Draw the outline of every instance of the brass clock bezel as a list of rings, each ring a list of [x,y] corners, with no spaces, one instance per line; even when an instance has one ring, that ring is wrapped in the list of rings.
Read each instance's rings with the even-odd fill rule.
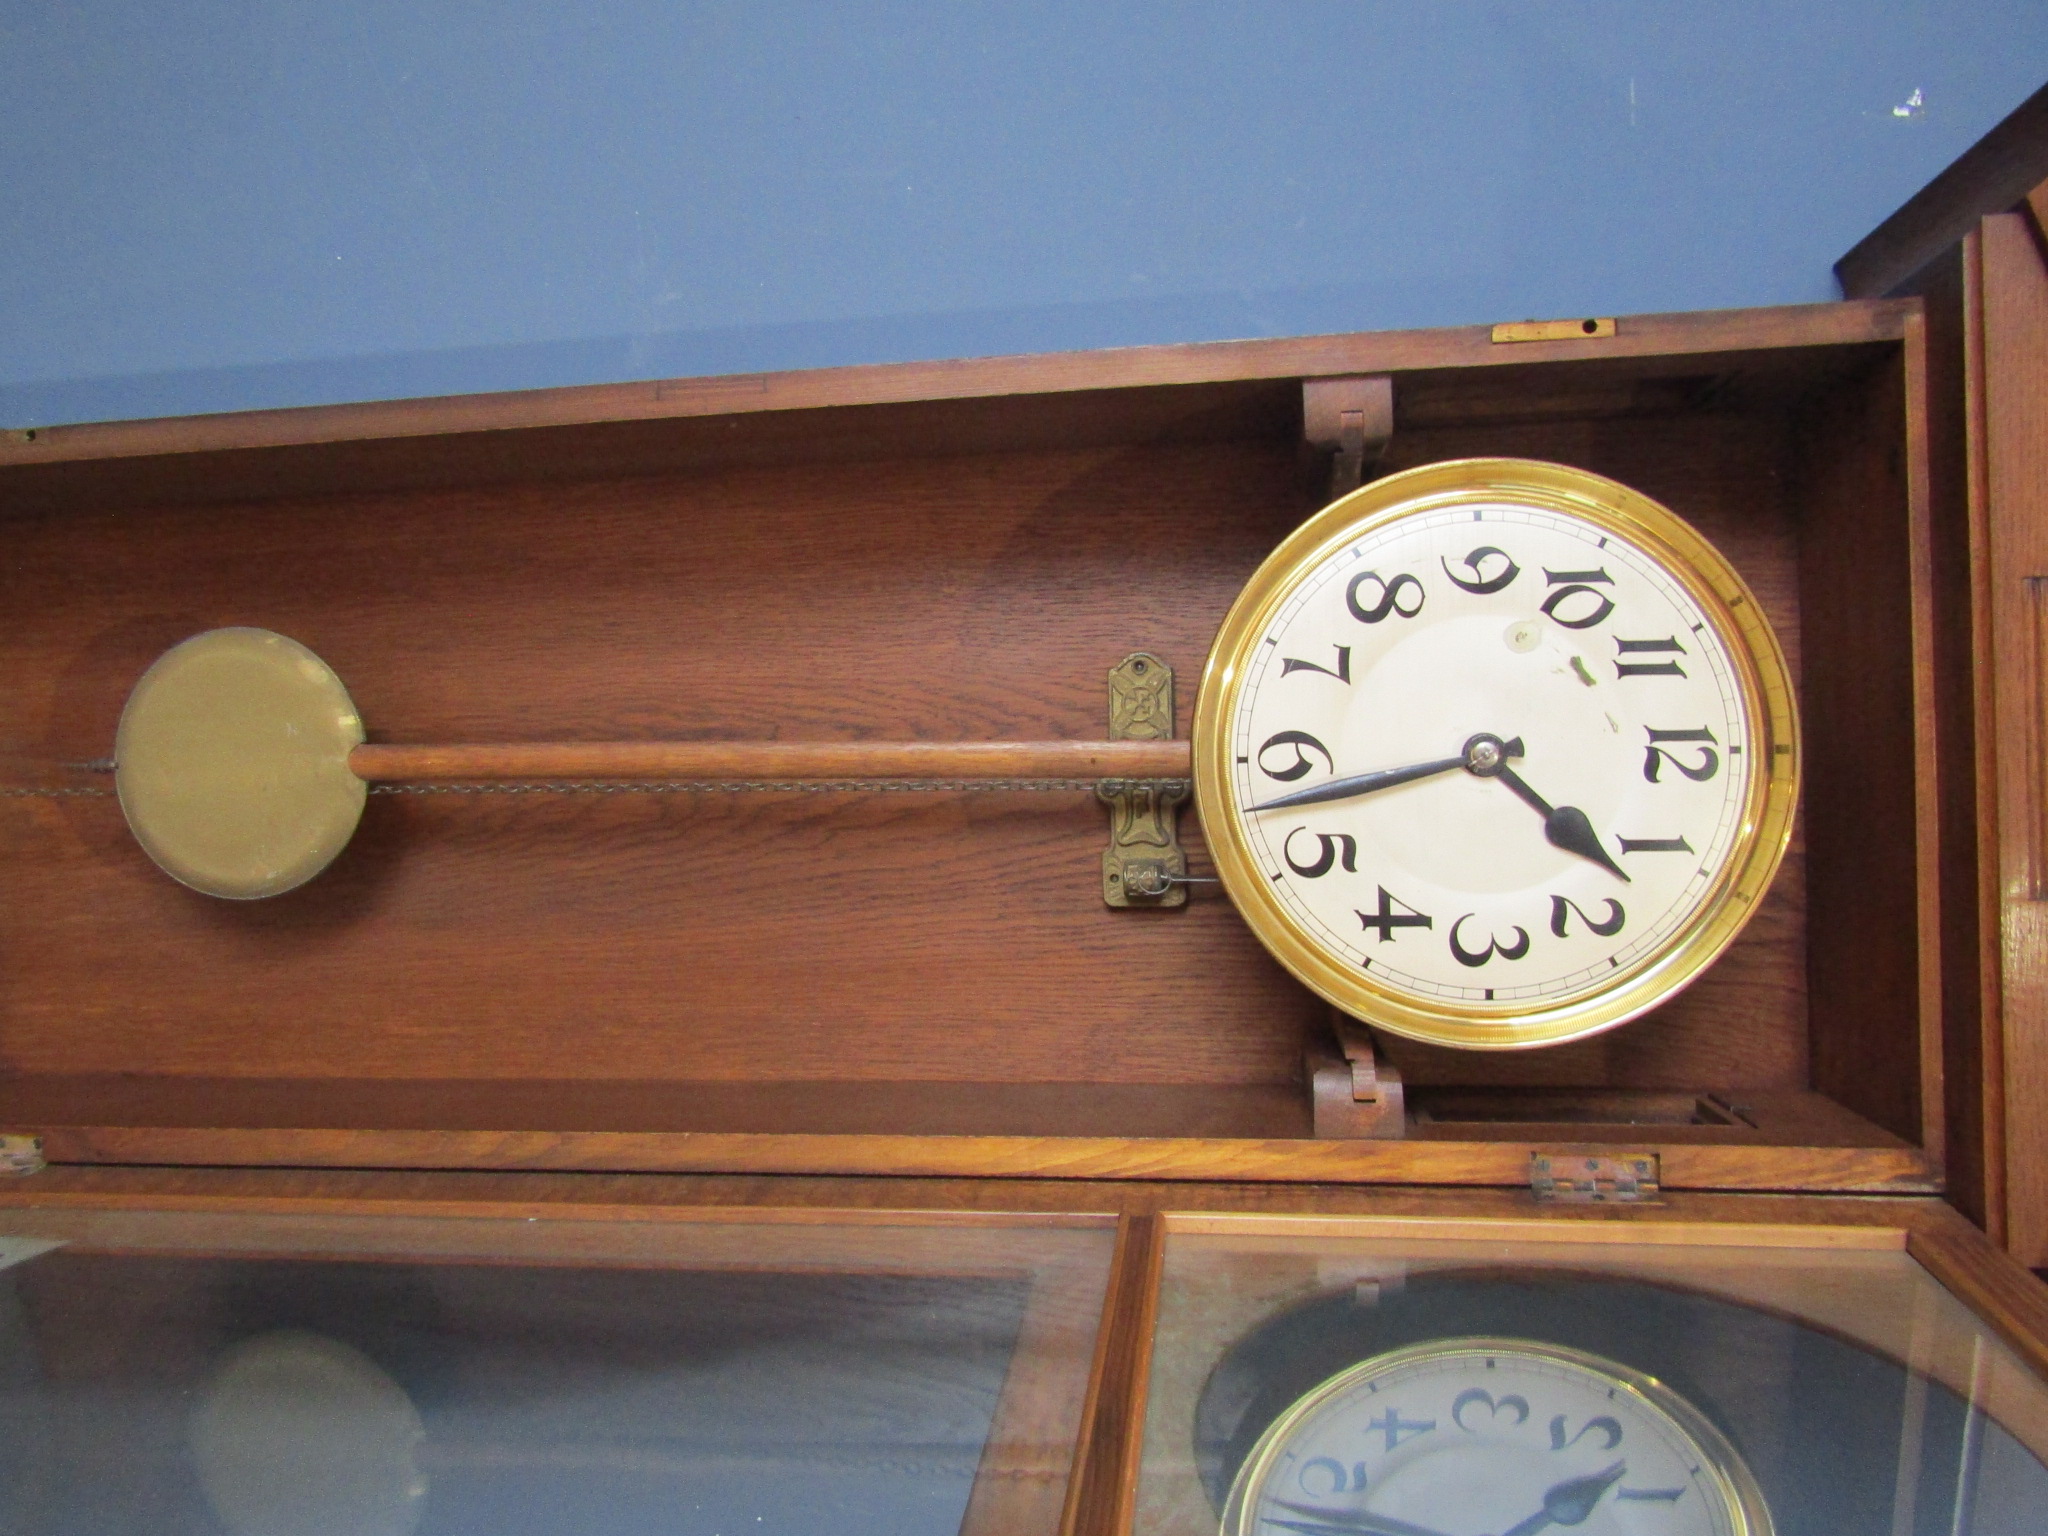
[[[1223,885],[1254,934],[1295,977],[1335,1006],[1374,1025],[1421,1042],[1468,1049],[1522,1049],[1574,1041],[1625,1023],[1680,992],[1728,948],[1765,894],[1789,844],[1798,797],[1801,752],[1792,684],[1783,651],[1752,591],[1725,558],[1682,518],[1643,494],[1588,471],[1532,460],[1477,457],[1431,464],[1376,480],[1319,511],[1285,539],[1251,577],[1225,617],[1204,667],[1193,723],[1195,799],[1204,835]],[[1331,955],[1274,895],[1251,849],[1231,779],[1232,723],[1249,657],[1298,583],[1346,545],[1402,520],[1454,506],[1515,501],[1574,516],[1633,543],[1658,562],[1696,602],[1732,659],[1751,740],[1742,817],[1730,855],[1692,918],[1661,946],[1592,989],[1549,1005],[1420,1000]]]
[[[1729,1440],[1699,1409],[1661,1381],[1621,1363],[1584,1351],[1540,1341],[1497,1336],[1469,1336],[1405,1346],[1368,1358],[1333,1375],[1296,1399],[1263,1431],[1233,1479],[1220,1522],[1221,1536],[1256,1536],[1257,1519],[1249,1514],[1254,1490],[1262,1487],[1273,1464],[1303,1423],[1327,1403],[1362,1381],[1415,1364],[1470,1358],[1531,1357],[1587,1371],[1671,1422],[1696,1448],[1730,1519],[1730,1536],[1773,1536],[1774,1527],[1760,1487]]]

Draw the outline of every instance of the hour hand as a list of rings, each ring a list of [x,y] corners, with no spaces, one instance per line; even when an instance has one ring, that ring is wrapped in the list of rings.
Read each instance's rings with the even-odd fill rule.
[[[1600,1473],[1568,1479],[1554,1485],[1544,1493],[1542,1509],[1504,1532],[1501,1536],[1533,1536],[1553,1525],[1576,1526],[1586,1521],[1608,1490],[1625,1475],[1625,1463],[1618,1461]]]
[[[1552,845],[1585,858],[1608,870],[1623,881],[1632,883],[1631,878],[1607,853],[1586,814],[1575,806],[1552,806],[1504,762],[1493,772],[1508,788],[1544,817],[1545,836]]]

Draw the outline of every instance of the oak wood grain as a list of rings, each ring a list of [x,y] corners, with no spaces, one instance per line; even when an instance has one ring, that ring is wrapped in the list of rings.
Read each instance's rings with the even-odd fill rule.
[[[1984,220],[1980,237],[1982,384],[1981,492],[1987,520],[1995,751],[1998,790],[1997,825],[2003,982],[2000,1048],[2006,1243],[2022,1263],[2048,1265],[2048,1042],[2041,1025],[2048,1016],[2048,266],[2022,215],[2006,214]]]
[[[1060,1529],[1063,1536],[1127,1536],[1134,1512],[1154,1329],[1165,1246],[1164,1218],[1150,1212],[1125,1215],[1120,1222],[1110,1288],[1105,1304],[1079,1452]]]
[[[35,1212],[81,1241],[88,1231],[120,1232],[161,1212],[216,1212],[228,1216],[437,1217],[624,1222],[919,1220],[942,1225],[1004,1223],[1037,1215],[1061,1225],[1124,1212],[1195,1211],[1354,1216],[1420,1221],[1541,1221],[1566,1234],[1588,1225],[1627,1229],[1691,1223],[1950,1230],[1961,1217],[1930,1194],[1724,1193],[1666,1189],[1656,1204],[1537,1207],[1527,1189],[1329,1184],[1309,1181],[1192,1181],[725,1175],[648,1173],[167,1167],[58,1165],[30,1178],[0,1181],[0,1209]]]
[[[1487,326],[1145,347],[1001,358],[891,364],[582,387],[45,428],[0,436],[0,466],[163,454],[181,454],[651,420],[669,420],[948,400],[997,399],[1098,390],[1132,391],[1253,380],[1545,363],[1586,359],[1652,358],[1898,340],[1908,304],[1878,301],[1625,317],[1612,338],[1497,346]]]
[[[1923,1090],[1922,1024],[1938,1040],[1938,992],[1923,993],[1922,976],[1939,970],[1931,946],[1939,927],[1921,903],[1937,896],[1938,828],[1929,760],[1922,759],[1921,708],[1931,702],[1927,617],[1915,605],[1926,575],[1914,567],[1914,551],[1924,545],[1926,503],[1912,494],[1922,445],[1908,439],[1903,356],[1858,387],[1834,392],[1805,420],[1798,481],[1807,557],[1799,570],[1804,652],[1802,703],[1807,782],[1805,828],[1812,910],[1827,912],[1827,922],[1811,927],[1807,961],[1814,1086],[1896,1133],[1919,1141],[1928,1133],[1922,1113],[1939,1114]]]
[[[1915,600],[1930,620],[1931,685],[1919,705],[1920,795],[1935,797],[1937,860],[1929,883],[1927,849],[1921,852],[1922,898],[1936,901],[1940,1031],[1922,1031],[1939,1046],[1945,1177],[1949,1199],[1979,1224],[2003,1224],[2002,1156],[1990,1094],[1995,1082],[1998,983],[1995,754],[1989,747],[1991,669],[1976,659],[1990,654],[1988,569],[1980,499],[1972,493],[1972,396],[1982,360],[1972,338],[1981,322],[1975,235],[1922,269],[1911,286],[1926,306],[1919,342],[1908,346],[1909,389],[1917,354],[1924,431],[1928,545],[1926,584]],[[1931,979],[1923,959],[1922,988]]]
[[[8,1070],[274,1077],[782,1079],[1292,1083],[1310,1003],[1216,898],[1175,913],[1109,912],[1098,896],[1104,810],[1085,790],[1039,794],[376,796],[349,850],[321,879],[269,905],[213,904],[166,881],[131,846],[112,801],[5,800],[0,809],[8,977],[0,1052]],[[376,740],[1096,740],[1107,724],[1107,669],[1141,645],[1194,674],[1219,613],[1268,546],[1303,513],[1290,444],[898,461],[830,481],[784,469],[578,486],[164,511],[105,521],[52,516],[12,527],[0,664],[6,748],[61,763],[104,756],[127,686],[171,635],[228,622],[258,622],[307,643],[343,675]]]
[[[1603,1142],[1589,1127],[1571,1126],[1572,1139],[1530,1144],[1502,1140],[1377,1142],[1125,1137],[678,1132],[223,1129],[88,1126],[41,1128],[47,1157],[57,1163],[332,1168],[571,1170],[1008,1178],[1025,1177],[1466,1184],[1527,1187],[1532,1150],[1564,1154],[1650,1146],[1662,1156],[1662,1183],[1671,1188],[1743,1190],[1849,1190],[1897,1193],[1933,1191],[1940,1181],[1920,1150],[1901,1146],[1789,1147],[1646,1139],[1637,1127],[1620,1128]]]

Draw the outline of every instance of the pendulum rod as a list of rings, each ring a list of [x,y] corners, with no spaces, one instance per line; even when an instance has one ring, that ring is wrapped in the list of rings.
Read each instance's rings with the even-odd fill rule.
[[[348,753],[347,766],[356,777],[369,783],[404,783],[581,780],[717,782],[765,780],[1064,780],[1186,778],[1191,774],[1191,746],[1186,740],[1124,740],[1118,741],[865,742],[801,743],[771,741],[430,744],[361,744]]]

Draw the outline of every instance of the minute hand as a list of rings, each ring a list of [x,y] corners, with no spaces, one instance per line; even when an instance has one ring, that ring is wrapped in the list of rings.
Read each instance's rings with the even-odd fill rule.
[[[1357,796],[1389,788],[1466,766],[1467,758],[1461,755],[1398,768],[1386,769],[1343,777],[1248,807],[1246,812],[1257,812],[1280,808],[1312,804]]]
[[[1495,774],[1508,788],[1544,817],[1544,829],[1547,840],[1560,849],[1577,854],[1601,866],[1626,882],[1632,883],[1630,876],[1617,865],[1605,850],[1585,813],[1573,805],[1554,807],[1522,779],[1507,763],[1503,761]]]

